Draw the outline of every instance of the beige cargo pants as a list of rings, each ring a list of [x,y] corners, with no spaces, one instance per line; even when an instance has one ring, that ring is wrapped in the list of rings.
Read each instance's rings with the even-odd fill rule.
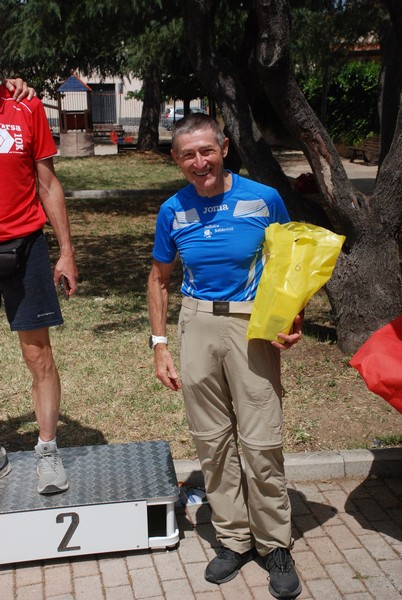
[[[263,557],[276,547],[292,547],[290,505],[286,487],[282,449],[282,389],[280,381],[280,352],[265,340],[245,340],[250,315],[215,315],[182,306],[179,319],[178,336],[180,352],[183,393],[189,427],[195,443],[205,480],[207,496],[212,510],[212,520],[218,540],[226,547],[241,554],[255,546]],[[244,469],[241,463],[238,442],[239,440],[244,462]]]

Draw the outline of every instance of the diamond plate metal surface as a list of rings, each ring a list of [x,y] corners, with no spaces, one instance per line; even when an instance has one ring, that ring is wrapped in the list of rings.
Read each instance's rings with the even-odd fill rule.
[[[34,452],[17,452],[8,454],[13,471],[6,477],[0,480],[0,514],[63,507],[145,500],[154,500],[158,503],[175,502],[179,495],[177,480],[169,445],[165,440],[135,443],[67,448],[59,448],[63,462],[68,475],[70,486],[66,492],[49,496],[42,496],[37,493],[37,479]]]

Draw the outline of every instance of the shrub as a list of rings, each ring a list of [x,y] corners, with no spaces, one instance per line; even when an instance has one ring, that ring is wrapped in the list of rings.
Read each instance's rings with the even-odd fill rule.
[[[325,124],[329,133],[334,141],[352,145],[365,138],[370,134],[379,132],[379,122],[377,104],[377,89],[380,65],[374,62],[360,62],[356,61],[343,65],[338,72],[332,74],[327,97],[327,116]],[[318,76],[312,76],[300,83],[304,94],[315,111],[319,116],[322,94],[322,82]]]

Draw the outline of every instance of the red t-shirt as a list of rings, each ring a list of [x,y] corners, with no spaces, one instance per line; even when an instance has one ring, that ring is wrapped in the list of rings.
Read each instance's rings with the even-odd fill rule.
[[[27,235],[42,227],[46,221],[46,216],[38,197],[36,189],[36,177],[35,162],[55,155],[57,151],[47,120],[43,105],[39,99],[34,98],[30,101],[15,102],[4,86],[0,85],[0,241],[5,241],[10,239]]]

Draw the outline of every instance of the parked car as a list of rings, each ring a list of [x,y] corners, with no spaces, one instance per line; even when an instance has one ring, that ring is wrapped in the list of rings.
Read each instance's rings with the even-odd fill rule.
[[[174,123],[184,117],[184,107],[174,109],[172,108],[167,108],[165,113],[161,117],[160,123],[165,128],[170,131],[172,128]],[[209,114],[205,110],[198,107],[190,107],[190,113],[200,113]]]

